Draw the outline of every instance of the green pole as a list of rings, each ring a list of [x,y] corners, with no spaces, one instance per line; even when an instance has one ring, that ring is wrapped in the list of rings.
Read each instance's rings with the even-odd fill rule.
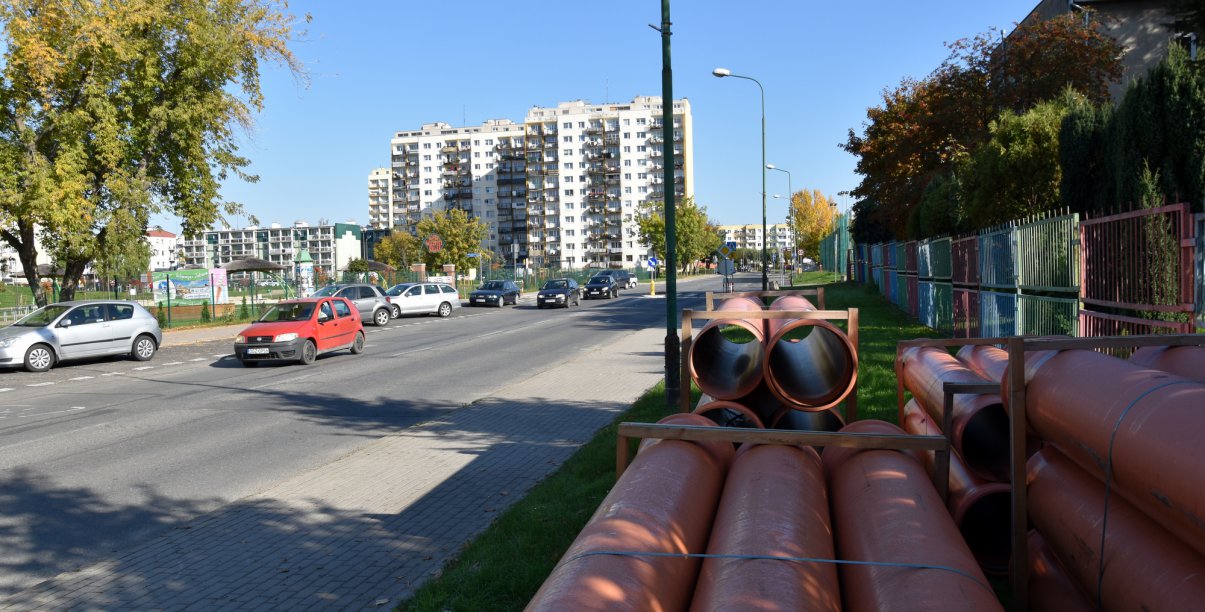
[[[171,292],[172,285],[170,275],[170,274],[165,274],[166,282],[167,304],[167,326],[169,329],[172,325]]]
[[[666,406],[671,408],[677,405],[682,383],[680,373],[680,342],[678,334],[678,311],[676,291],[676,211],[674,187],[673,108],[671,48],[670,0],[661,0],[661,11],[662,21],[659,30],[662,40],[662,115],[664,206],[664,214],[666,230],[666,325],[665,348],[665,376]]]

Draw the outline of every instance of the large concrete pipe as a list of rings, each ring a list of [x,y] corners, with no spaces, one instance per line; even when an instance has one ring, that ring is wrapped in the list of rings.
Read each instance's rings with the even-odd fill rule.
[[[1138,349],[1130,356],[1129,361],[1134,364],[1171,373],[1189,379],[1205,382],[1205,346],[1180,346],[1176,347],[1142,347]]]
[[[969,394],[958,394],[953,397],[951,438],[969,469],[984,480],[995,481],[1008,481],[1010,468],[1009,423],[1001,398],[996,394],[973,395]],[[935,422],[940,424],[943,407],[945,383],[963,383],[984,384],[989,382],[972,371],[944,349],[937,347],[911,347],[901,353],[896,369],[900,380]]]
[[[875,565],[841,565],[839,569],[844,606],[848,610],[1003,610],[999,602],[917,458],[911,454],[893,450],[829,447],[822,454],[824,469],[827,474],[837,552],[842,560],[871,562]],[[880,421],[859,421],[841,430],[847,432],[905,434],[899,427]]]
[[[1199,610],[1205,603],[1205,559],[1118,495],[1109,496],[1103,560],[1101,564],[1101,529],[1105,519],[1105,486],[1053,448],[1048,446],[1028,460],[1028,506],[1030,519],[1080,586],[1095,602],[1099,583],[1100,604],[1104,610]]]
[[[1205,462],[1205,383],[1192,381],[1090,350],[1061,351],[1026,354],[1026,404],[1028,423],[1045,441],[1057,445],[1068,457],[1103,481],[1111,455],[1113,489],[1198,551],[1205,555]]]
[[[693,338],[687,356],[690,376],[703,393],[720,400],[735,400],[753,391],[763,381],[763,370],[765,333],[763,319],[745,319],[740,317],[740,312],[763,311],[762,303],[754,298],[728,298],[716,305],[715,311],[731,313],[731,317],[711,319]],[[750,342],[736,342],[724,336],[723,331],[732,326],[746,331],[754,337]]]
[[[744,448],[736,457],[726,480],[707,548],[707,554],[735,556],[731,558],[707,558],[703,563],[690,610],[702,611],[763,610],[841,610],[840,593],[836,566],[830,563],[744,558],[739,556],[756,556],[833,559],[834,553],[827,498],[819,456],[812,448],[780,445],[758,445]]]
[[[1000,383],[1008,366],[1008,354],[1005,350],[989,345],[966,345],[959,349],[956,355],[957,359],[978,375],[991,382]]]
[[[1028,535],[1029,574],[1028,609],[1033,612],[1095,612],[1096,608],[1068,573],[1044,539],[1037,530],[1031,530]]]
[[[574,610],[682,610],[688,605],[695,586],[699,564],[698,558],[644,556],[639,553],[699,553],[705,549],[726,472],[734,452],[731,444],[724,442],[702,444],[677,440],[663,440],[641,445],[641,449],[527,606],[527,610],[553,611]],[[711,426],[713,422],[696,414],[673,414],[659,422]]]
[[[765,379],[770,390],[787,405],[800,410],[822,411],[835,406],[853,390],[857,374],[857,351],[844,331],[827,321],[820,319],[768,319],[768,339],[765,354]],[[799,296],[781,296],[770,305],[770,311],[811,311],[816,310],[809,301]]]
[[[986,573],[1007,574],[1011,552],[1010,528],[1011,522],[1011,486],[1005,483],[985,481],[971,473],[966,467],[958,452],[950,453],[948,507],[952,517],[967,544]],[[905,407],[903,429],[910,434],[939,436],[943,433],[914,398]],[[934,451],[917,451],[929,474],[933,473],[935,458]]]

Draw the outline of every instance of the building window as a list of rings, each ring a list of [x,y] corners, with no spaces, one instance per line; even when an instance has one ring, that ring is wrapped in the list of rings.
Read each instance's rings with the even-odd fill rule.
[[[624,146],[623,148],[623,152],[626,153],[631,153],[631,147],[629,146]]]
[[[647,146],[643,145],[639,145],[637,148],[638,153],[639,152],[646,152],[647,150]]]
[[[572,127],[572,122],[564,122],[561,126],[566,129],[571,129]]]
[[[562,137],[563,142],[570,143],[574,142],[573,141],[573,137],[571,135],[567,135]]]
[[[623,175],[625,180],[631,180],[632,176],[631,173],[624,173],[624,175]]]
[[[573,149],[569,148],[565,149],[564,148],[562,155],[567,156],[572,156],[573,154]]]
[[[573,194],[573,190],[571,189],[568,189],[564,190],[564,195],[568,196],[572,196]]]
[[[641,117],[636,120],[637,125],[645,125],[646,123],[646,118]]]
[[[624,132],[623,134],[623,138],[625,139],[629,139],[631,136],[630,132]]]

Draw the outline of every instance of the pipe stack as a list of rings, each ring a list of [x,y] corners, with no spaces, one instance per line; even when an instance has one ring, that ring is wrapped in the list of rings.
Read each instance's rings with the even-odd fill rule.
[[[1205,600],[1205,474],[1199,469],[1205,459],[1205,410],[1205,383],[1141,365],[1153,352],[1139,351],[1131,362],[1086,349],[1026,353],[1026,414],[1031,428],[1046,444],[1027,464],[1028,510],[1033,524],[1055,558],[1093,605],[1106,609],[1198,609]],[[1156,351],[1166,357],[1172,351]]]

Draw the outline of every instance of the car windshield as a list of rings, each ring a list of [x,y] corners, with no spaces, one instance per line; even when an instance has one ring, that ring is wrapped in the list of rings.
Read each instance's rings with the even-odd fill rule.
[[[405,284],[399,284],[392,287],[385,293],[390,296],[398,296],[408,289],[414,284],[410,283],[407,283]]]
[[[320,297],[333,296],[341,287],[336,285],[330,285],[317,290],[311,296]]]
[[[503,290],[505,287],[504,281],[488,281],[483,284],[480,288],[482,290]]]
[[[43,327],[50,324],[70,308],[70,306],[58,304],[51,304],[34,311],[12,324],[12,326],[25,327]]]
[[[559,289],[563,289],[567,288],[568,284],[567,280],[551,280],[546,282],[542,289],[548,290]]]
[[[606,284],[611,277],[604,275],[599,275],[590,279],[590,284]]]
[[[316,303],[310,302],[282,302],[271,307],[258,321],[263,322],[298,321],[308,320],[312,317]]]

